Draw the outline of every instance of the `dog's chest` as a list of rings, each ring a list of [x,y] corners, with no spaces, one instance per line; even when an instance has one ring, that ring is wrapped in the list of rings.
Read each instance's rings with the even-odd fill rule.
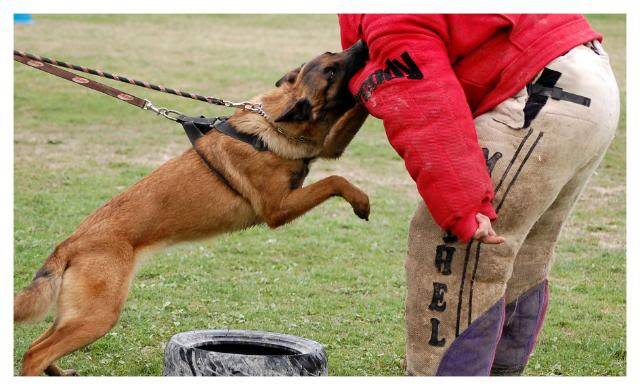
[[[312,160],[310,159],[304,159],[296,170],[291,173],[290,182],[290,188],[293,190],[301,187],[305,179],[309,172],[309,166]]]

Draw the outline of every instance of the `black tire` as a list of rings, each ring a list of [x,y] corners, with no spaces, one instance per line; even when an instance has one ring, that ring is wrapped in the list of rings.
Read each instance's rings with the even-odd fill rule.
[[[168,376],[324,376],[328,375],[326,354],[322,345],[314,341],[295,336],[275,333],[243,330],[197,330],[177,334],[172,337],[165,348],[163,375]]]

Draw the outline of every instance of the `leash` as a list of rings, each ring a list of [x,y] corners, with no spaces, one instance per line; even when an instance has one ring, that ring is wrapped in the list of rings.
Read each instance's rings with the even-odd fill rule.
[[[234,102],[226,100],[179,90],[107,72],[97,69],[93,69],[50,58],[44,57],[18,50],[14,50],[14,60],[26,65],[73,82],[79,85],[101,92],[142,109],[151,111],[168,119],[180,123],[180,117],[188,118],[178,111],[156,106],[149,100],[140,98],[107,85],[82,77],[57,67],[62,67],[145,88],[207,103],[255,113],[265,118],[277,133],[290,140],[301,143],[313,142],[305,136],[293,136],[272,122],[260,103],[254,103],[246,101],[240,102]]]

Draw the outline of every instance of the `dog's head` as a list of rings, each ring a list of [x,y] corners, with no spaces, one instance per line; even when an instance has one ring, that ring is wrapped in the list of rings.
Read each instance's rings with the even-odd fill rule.
[[[368,56],[368,50],[364,42],[359,41],[348,49],[339,53],[328,52],[321,55],[284,75],[276,84],[277,90],[263,96],[263,105],[275,124],[281,127],[291,134],[297,136],[302,136],[317,140],[323,136],[340,117],[356,103],[348,88],[349,79],[366,63]]]

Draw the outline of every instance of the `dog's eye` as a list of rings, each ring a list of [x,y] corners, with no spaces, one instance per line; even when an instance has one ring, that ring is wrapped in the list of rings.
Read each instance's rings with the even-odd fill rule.
[[[329,67],[324,70],[325,74],[327,74],[327,78],[330,82],[334,80],[335,78],[335,70],[333,67]]]

